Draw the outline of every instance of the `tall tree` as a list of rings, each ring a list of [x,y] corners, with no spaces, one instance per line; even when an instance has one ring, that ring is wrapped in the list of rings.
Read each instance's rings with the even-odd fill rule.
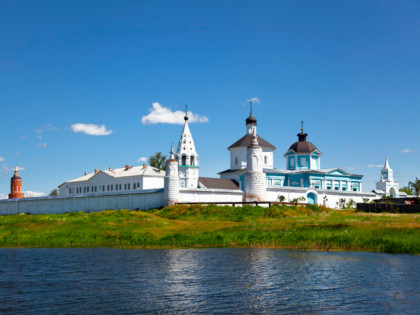
[[[154,155],[149,157],[148,161],[150,166],[155,167],[159,169],[164,170],[166,169],[166,155],[164,155],[160,152],[158,152]]]
[[[413,189],[416,195],[419,195],[420,193],[420,179],[418,179],[417,176],[414,182],[409,181],[411,182],[407,183],[409,184],[409,187]]]
[[[406,186],[403,187],[399,189],[400,192],[404,192],[408,195],[413,195],[413,191],[410,187]]]
[[[59,190],[55,189],[51,191],[49,195],[50,196],[58,196],[58,191]]]

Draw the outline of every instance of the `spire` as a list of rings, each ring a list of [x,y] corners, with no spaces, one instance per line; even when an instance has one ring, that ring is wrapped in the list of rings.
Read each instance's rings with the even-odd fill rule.
[[[174,158],[173,144],[171,145],[170,156],[169,161],[176,161],[175,156]]]
[[[185,106],[185,114],[184,118],[185,122],[187,122],[189,118],[188,115],[187,103]]]
[[[384,169],[390,169],[389,163],[388,160],[388,156],[386,156],[385,164],[384,165]]]
[[[252,133],[252,139],[251,144],[247,147],[250,148],[260,148],[260,146],[258,142],[258,136],[256,134],[256,130],[254,129]]]
[[[252,114],[252,101],[248,102],[250,103],[250,114],[249,116],[246,120],[246,125],[251,125],[249,124],[255,125],[257,124],[257,120]]]
[[[298,141],[301,142],[306,142],[306,138],[308,134],[303,131],[304,130],[303,125],[304,123],[302,119],[301,124],[301,132],[297,135],[298,137]]]

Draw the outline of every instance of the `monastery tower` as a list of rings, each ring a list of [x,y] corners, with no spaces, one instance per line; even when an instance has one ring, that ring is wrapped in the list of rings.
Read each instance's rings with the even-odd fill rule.
[[[251,144],[247,147],[247,169],[244,175],[244,201],[265,201],[266,197],[266,176],[263,171],[263,152],[261,147],[258,142],[258,139],[255,128],[253,131]]]
[[[195,148],[194,142],[188,125],[188,114],[187,109],[184,118],[185,122],[183,130],[178,144],[177,151],[175,156],[178,162],[180,188],[197,188],[198,184],[199,170],[199,158]]]
[[[11,179],[11,192],[9,195],[9,199],[15,199],[24,198],[24,195],[22,191],[22,180],[18,173],[17,167],[15,167],[14,175]]]
[[[173,146],[171,146],[170,157],[166,164],[166,167],[164,183],[164,190],[165,206],[173,205],[178,202],[180,198],[179,191],[179,186],[178,165],[178,161],[174,158]]]
[[[398,197],[399,187],[399,183],[395,182],[393,176],[393,171],[390,167],[389,164],[388,157],[387,155],[385,162],[384,167],[381,171],[381,176],[380,181],[376,183],[376,188],[377,190],[381,190],[385,192],[385,195],[390,195],[393,197]]]

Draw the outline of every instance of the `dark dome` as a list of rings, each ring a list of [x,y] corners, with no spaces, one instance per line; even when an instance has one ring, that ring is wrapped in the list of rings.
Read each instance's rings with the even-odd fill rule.
[[[251,113],[250,115],[246,120],[246,125],[251,124],[257,124],[257,120]]]
[[[310,153],[317,149],[314,144],[310,143],[312,142],[308,142],[304,141],[306,142],[296,142],[291,145],[289,149],[294,151],[297,153]]]
[[[299,141],[292,144],[289,149],[294,151],[297,153],[310,153],[317,149],[315,145],[313,143],[309,142],[306,141],[306,137],[307,135],[305,132],[304,134],[302,129],[302,132],[298,134]]]

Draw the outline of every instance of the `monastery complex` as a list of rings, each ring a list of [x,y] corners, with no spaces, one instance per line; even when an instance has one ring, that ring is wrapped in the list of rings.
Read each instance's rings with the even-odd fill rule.
[[[229,204],[246,201],[272,202],[282,200],[289,202],[299,200],[303,203],[320,204],[333,208],[341,208],[350,202],[365,202],[380,198],[385,195],[396,197],[405,197],[404,193],[399,192],[399,185],[393,180],[393,173],[387,157],[375,190],[371,192],[363,192],[362,181],[363,175],[351,174],[339,168],[321,169],[322,153],[315,145],[307,140],[308,134],[304,132],[303,123],[297,141],[284,151],[285,169],[277,169],[273,166],[275,146],[260,136],[257,131],[257,120],[252,114],[252,103],[251,111],[245,122],[245,135],[228,147],[230,154],[230,167],[219,172],[219,178],[199,177],[199,158],[189,126],[187,112],[184,118],[185,123],[175,153],[172,147],[165,171],[148,165],[136,166],[126,165],[122,168],[99,170],[65,182],[58,186],[60,195],[53,197],[23,198],[22,181],[16,169],[11,181],[11,192],[8,199],[0,201],[0,214],[26,213],[57,213],[73,211],[99,211],[107,209],[136,209],[145,210],[179,203],[200,202],[215,202]]]

